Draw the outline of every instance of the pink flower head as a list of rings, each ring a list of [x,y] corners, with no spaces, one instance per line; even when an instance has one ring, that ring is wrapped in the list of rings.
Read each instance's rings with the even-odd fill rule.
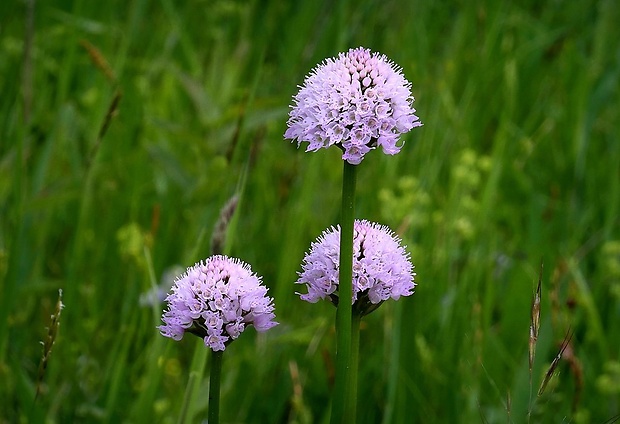
[[[412,106],[414,99],[411,92],[411,83],[404,78],[401,68],[392,62],[384,55],[360,47],[341,54],[336,58],[329,58],[314,68],[306,78],[298,93],[293,97],[294,103],[289,114],[288,127],[284,136],[292,141],[297,140],[298,146],[303,142],[309,142],[306,151],[313,151],[335,145],[343,150],[342,158],[352,164],[359,164],[366,153],[380,145],[386,154],[393,155],[399,152],[403,144],[398,143],[400,135],[414,128],[422,125]]]
[[[216,351],[223,351],[226,345],[238,337],[247,325],[253,325],[257,331],[262,332],[276,326],[273,299],[267,296],[268,289],[260,283],[262,279],[252,272],[249,265],[237,259],[217,255],[195,264],[177,279],[166,299],[168,309],[163,312],[162,319],[164,325],[159,326],[160,333],[175,340],[181,340],[187,331],[203,338],[205,345]]]
[[[370,313],[386,300],[390,298],[397,300],[401,296],[410,296],[415,288],[413,267],[408,254],[400,244],[401,239],[387,227],[364,220],[356,220],[354,224],[352,302],[354,310],[363,315]],[[338,303],[340,244],[340,227],[332,227],[322,233],[316,241],[312,243],[310,250],[303,259],[302,270],[296,283],[307,285],[308,293],[299,295],[301,299],[313,303],[328,298],[334,304]]]

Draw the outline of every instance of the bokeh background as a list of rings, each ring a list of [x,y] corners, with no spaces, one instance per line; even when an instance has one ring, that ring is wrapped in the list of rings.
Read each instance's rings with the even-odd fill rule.
[[[222,206],[236,193],[240,201],[227,233],[226,252],[249,262],[271,290],[280,326],[259,336],[252,328],[228,348],[224,358],[221,420],[225,423],[316,423],[328,419],[335,346],[332,305],[300,302],[293,281],[311,241],[338,220],[342,167],[338,149],[307,153],[283,139],[291,97],[307,73],[325,58],[361,45],[390,56],[413,84],[416,108],[424,126],[408,133],[403,151],[393,158],[373,151],[358,169],[357,216],[390,226],[404,238],[416,266],[418,287],[414,296],[385,304],[363,322],[358,415],[360,423],[610,422],[620,414],[620,108],[620,4],[616,1],[447,1],[113,0],[104,2],[4,0],[0,12],[0,422],[177,422],[190,373],[204,348],[196,337],[177,342],[161,337],[156,330],[163,305],[148,293],[184,268],[209,255],[211,235]],[[528,365],[530,310],[542,263],[541,326],[531,378]],[[53,350],[42,378],[37,368],[61,288],[64,306]],[[206,419],[208,375],[194,374],[199,394],[187,408],[194,423]],[[573,334],[543,395],[536,394],[567,333]]]

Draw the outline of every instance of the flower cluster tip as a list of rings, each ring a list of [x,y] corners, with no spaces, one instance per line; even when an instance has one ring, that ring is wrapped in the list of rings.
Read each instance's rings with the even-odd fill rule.
[[[249,265],[240,260],[221,255],[216,255],[198,263],[191,267],[176,280],[166,299],[168,309],[164,311],[162,318],[164,325],[159,326],[160,333],[175,340],[181,340],[187,331],[203,338],[206,346],[215,351],[223,351],[228,343],[239,337],[247,325],[253,325],[259,333],[276,326],[273,301],[267,294],[268,289],[261,282],[260,277],[253,273]]]
[[[397,154],[403,148],[399,137],[413,128],[422,125],[412,106],[414,99],[411,92],[411,83],[405,79],[400,68],[384,55],[359,47],[325,60],[310,72],[300,89],[293,99],[294,104],[289,114],[288,126],[284,137],[298,143],[308,142],[306,151],[315,151],[335,145],[343,150],[342,159],[354,165],[360,164],[366,153],[380,146],[385,154],[392,155]]]

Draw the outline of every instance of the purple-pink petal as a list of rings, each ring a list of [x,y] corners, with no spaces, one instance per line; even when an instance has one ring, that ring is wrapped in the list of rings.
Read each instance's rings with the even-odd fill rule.
[[[387,227],[364,220],[356,220],[354,224],[353,282],[352,304],[356,303],[363,293],[367,293],[369,301],[374,305],[391,298],[396,300],[400,297],[412,295],[415,285],[413,267],[409,255],[401,244],[401,239]],[[337,294],[338,280],[340,229],[332,227],[321,234],[316,241],[312,243],[310,250],[303,259],[302,270],[296,283],[306,285],[307,293],[299,295],[302,300],[314,303],[322,299],[328,299],[330,295]]]
[[[334,145],[341,147],[344,151],[342,159],[358,165],[369,151],[377,147],[377,139],[380,133],[390,133],[396,144],[401,135],[422,124],[416,115],[413,106],[414,99],[411,93],[411,83],[405,79],[400,68],[385,56],[360,47],[325,60],[309,73],[299,91],[293,98],[293,104],[289,113],[288,127],[283,137],[298,142],[298,147],[303,142],[309,143],[305,151],[314,151]],[[401,150],[389,147],[382,150],[387,154],[394,154]]]
[[[227,343],[236,338],[243,332],[247,325],[253,325],[259,332],[276,326],[273,301],[267,294],[268,290],[261,282],[260,277],[253,273],[247,264],[237,259],[216,255],[196,264],[177,279],[166,299],[167,307],[162,316],[163,325],[158,327],[162,335],[177,340],[181,340],[186,331],[191,328],[203,336],[205,345],[216,351],[225,349]]]

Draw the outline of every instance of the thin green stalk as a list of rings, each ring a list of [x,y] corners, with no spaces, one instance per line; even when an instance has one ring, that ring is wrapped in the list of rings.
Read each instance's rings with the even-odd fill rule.
[[[200,337],[197,342],[192,360],[190,373],[184,396],[182,408],[177,423],[181,424],[194,421],[194,409],[195,401],[194,400],[197,395],[199,386],[203,375],[208,350],[205,346],[203,341]]]
[[[331,424],[354,423],[351,419],[355,414],[355,403],[350,400],[351,396],[355,395],[354,391],[350,390],[349,380],[350,376],[351,358],[352,298],[352,266],[353,244],[354,208],[356,177],[356,166],[344,161],[342,198],[340,248],[338,303],[336,318],[337,347],[336,373],[332,406]]]
[[[223,351],[213,351],[211,358],[211,367],[209,393],[209,400],[208,423],[211,424],[219,424],[220,394],[220,385],[223,353]]]
[[[358,386],[359,351],[360,326],[362,315],[358,313],[354,313],[352,317],[351,334],[351,341],[350,364],[348,385],[349,391],[347,410],[349,414],[347,418],[347,422],[352,423],[356,423],[357,390]]]
[[[387,387],[387,393],[384,414],[382,421],[383,424],[388,424],[394,422],[394,412],[396,408],[397,396],[397,387],[399,379],[399,366],[402,320],[403,311],[402,302],[394,302],[391,309],[393,311],[392,318],[393,322],[391,332],[391,339],[387,347],[388,356],[387,363],[388,370]]]
[[[197,374],[193,372],[190,372],[187,385],[185,391],[182,405],[177,422],[179,424],[183,424],[188,421],[189,410],[190,404],[192,397],[193,392],[192,388],[196,386]]]

